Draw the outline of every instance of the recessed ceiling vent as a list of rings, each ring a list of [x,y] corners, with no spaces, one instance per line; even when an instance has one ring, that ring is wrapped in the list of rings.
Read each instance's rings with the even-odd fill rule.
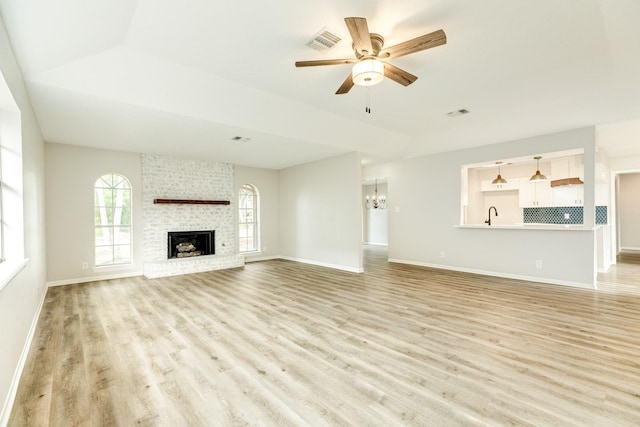
[[[446,113],[448,117],[456,117],[470,113],[470,111],[466,109],[460,109],[458,110]]]
[[[239,142],[250,142],[251,140],[251,138],[239,136],[235,136],[231,138],[232,141]]]
[[[343,39],[326,29],[326,27],[320,30],[310,41],[305,45],[317,51],[322,52],[327,52]]]

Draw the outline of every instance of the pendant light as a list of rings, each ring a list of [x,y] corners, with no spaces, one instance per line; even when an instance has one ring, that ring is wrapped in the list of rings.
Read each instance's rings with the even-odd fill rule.
[[[500,165],[504,162],[496,162],[496,163],[498,166],[498,174],[496,178],[492,181],[492,184],[495,185],[506,184],[507,182],[507,180],[503,178],[502,177],[500,173]]]
[[[539,160],[543,157],[539,156],[535,156],[534,158],[537,162],[537,168],[536,172],[530,179],[530,181],[545,181],[548,179],[545,175],[541,174],[539,166]]]

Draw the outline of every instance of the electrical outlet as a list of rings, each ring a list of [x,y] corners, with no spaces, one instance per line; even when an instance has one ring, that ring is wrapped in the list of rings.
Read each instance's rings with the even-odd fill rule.
[[[536,260],[536,268],[541,268],[543,267],[543,263],[542,260]]]
[[[88,269],[88,262],[83,262],[81,268],[84,269]]]
[[[445,258],[445,251],[441,251],[440,254],[441,258]]]
[[[570,214],[568,213],[564,213],[564,219],[570,219]]]

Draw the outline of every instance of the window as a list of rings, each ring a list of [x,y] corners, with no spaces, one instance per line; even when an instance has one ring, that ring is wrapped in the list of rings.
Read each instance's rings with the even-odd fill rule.
[[[239,201],[239,252],[259,251],[259,223],[258,219],[259,215],[258,209],[259,205],[259,197],[257,189],[253,186],[248,184],[244,184],[239,191],[238,197]]]
[[[23,141],[22,132],[23,126],[21,113],[1,72],[0,73],[0,167],[1,171],[0,188],[0,246],[1,250],[0,259],[0,291],[24,268],[28,261],[25,257],[24,245],[25,241],[23,175],[23,164],[22,147]]]
[[[96,181],[94,189],[95,251],[95,267],[126,264],[131,263],[131,188],[128,180],[123,176],[116,174],[107,174],[102,176]]]
[[[3,213],[3,201],[4,183],[2,177],[2,171],[1,160],[0,162],[0,263],[5,261],[3,230],[2,224],[4,224]]]

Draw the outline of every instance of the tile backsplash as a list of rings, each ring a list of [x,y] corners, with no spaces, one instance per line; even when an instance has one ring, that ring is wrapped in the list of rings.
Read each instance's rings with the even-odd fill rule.
[[[529,223],[560,224],[583,224],[583,206],[569,206],[567,207],[549,207],[527,208],[523,208],[523,223]],[[608,211],[607,206],[596,206],[595,213],[595,220],[596,224],[607,224],[608,220]]]

